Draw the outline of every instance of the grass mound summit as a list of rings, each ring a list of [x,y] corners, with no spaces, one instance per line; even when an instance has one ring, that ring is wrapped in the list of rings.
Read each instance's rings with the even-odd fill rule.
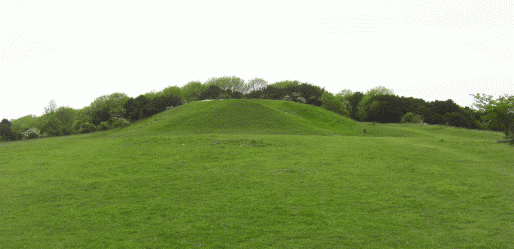
[[[148,119],[137,122],[123,130],[138,133],[146,133],[197,134],[271,134],[294,135],[358,135],[361,131],[357,122],[347,118],[315,106],[286,101],[272,100],[260,100],[229,99],[225,100],[200,101],[192,102],[158,114]]]

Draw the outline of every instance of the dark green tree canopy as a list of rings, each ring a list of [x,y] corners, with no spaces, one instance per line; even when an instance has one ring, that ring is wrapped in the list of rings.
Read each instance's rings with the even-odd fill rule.
[[[390,123],[400,123],[404,113],[402,113],[402,103],[401,99],[397,96],[393,95],[377,95],[372,97],[371,98],[369,107],[367,110],[367,116],[365,121],[369,122]]]

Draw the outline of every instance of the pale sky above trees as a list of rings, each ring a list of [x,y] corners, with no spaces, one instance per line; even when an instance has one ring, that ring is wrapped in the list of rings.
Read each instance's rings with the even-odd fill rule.
[[[471,106],[475,100],[470,94],[483,93],[497,97],[505,94],[514,95],[513,71],[514,17],[512,0],[475,1],[451,0],[416,1],[412,0],[341,1],[103,1],[96,0],[84,1],[49,0],[45,1],[6,0],[0,2],[0,82],[2,95],[0,99],[0,118],[14,119],[30,114],[41,116],[53,98],[57,106],[67,106],[78,109],[88,105],[98,97],[116,92],[123,92],[132,97],[172,85],[182,86],[191,81],[205,81],[213,77],[236,76],[246,80],[258,77],[272,83],[284,80],[296,80],[320,86],[335,94],[345,89],[364,92],[378,86],[392,89],[396,95],[419,98],[429,101],[451,99],[461,106]]]

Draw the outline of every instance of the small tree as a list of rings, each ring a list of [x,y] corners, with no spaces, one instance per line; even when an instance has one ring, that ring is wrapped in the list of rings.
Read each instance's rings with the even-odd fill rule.
[[[202,92],[199,99],[201,100],[208,99],[218,99],[222,92],[222,91],[217,85],[211,84],[213,85],[209,85],[206,91]]]
[[[49,103],[48,107],[43,108],[45,109],[45,114],[52,113],[57,109],[57,104],[56,106],[55,100],[51,100]]]
[[[394,93],[393,89],[388,89],[382,86],[378,86],[369,90],[363,95],[358,104],[356,108],[356,112],[355,116],[362,121],[366,120],[369,117],[368,112],[371,108],[372,107],[376,107],[377,103],[374,103],[373,98],[373,97],[387,95],[393,95]]]
[[[246,94],[247,94],[254,91],[258,91],[263,89],[267,86],[268,82],[261,78],[254,78],[249,81],[244,88],[243,92],[241,93]]]
[[[222,76],[224,77],[215,78],[217,77],[211,78],[203,84],[209,86],[213,85],[217,86],[223,91],[228,90],[241,92],[245,92],[248,87],[244,80],[238,77],[234,76]]]
[[[420,115],[416,115],[411,112],[407,112],[402,118],[401,123],[422,123],[423,121],[421,116]]]
[[[332,93],[328,92],[324,92],[322,95],[321,99],[322,103],[322,107],[327,110],[334,112],[340,115],[342,115],[348,117],[350,116],[349,112],[346,109],[346,103],[342,97],[337,97],[332,94]]]
[[[88,122],[84,122],[86,123],[81,124],[79,131],[79,133],[88,133],[93,132],[97,130],[97,127],[93,124]]]
[[[37,128],[33,127],[31,128],[30,128],[24,132],[20,133],[23,135],[23,139],[32,139],[40,137],[41,133]]]
[[[109,121],[105,121],[101,122],[97,128],[97,130],[102,131],[104,131],[110,128],[110,126],[108,122]]]
[[[16,140],[16,134],[12,132],[11,127],[11,123],[9,120],[5,119],[3,119],[0,124],[0,136],[2,136],[3,140],[7,141],[11,141]]]
[[[181,99],[181,103],[182,103],[182,99],[184,99],[183,93],[181,88],[177,86],[169,86],[165,88],[160,92],[162,96],[173,96],[177,98]]]
[[[480,118],[488,122],[489,124],[494,123],[498,125],[504,131],[506,139],[512,139],[511,141],[514,145],[514,96],[509,96],[507,95],[501,96],[496,100],[493,99],[491,95],[486,95],[477,93],[476,95],[472,95],[475,99],[475,104],[472,104],[476,107],[483,113],[488,113]]]
[[[111,125],[112,128],[124,127],[130,125],[130,122],[123,118],[113,118]]]
[[[182,86],[181,91],[182,89],[182,98],[183,96],[185,102],[187,103],[199,100],[200,99],[200,95],[207,89],[207,86],[202,84],[200,81],[192,81]]]

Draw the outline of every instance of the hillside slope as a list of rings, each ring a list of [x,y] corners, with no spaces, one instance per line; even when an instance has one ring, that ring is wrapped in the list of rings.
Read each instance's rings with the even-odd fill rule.
[[[162,133],[174,135],[199,134],[273,134],[296,135],[360,135],[362,130],[357,122],[350,119],[315,106],[292,102],[275,100],[259,100],[230,99],[224,100],[200,101],[189,103],[158,114],[150,118],[135,123],[128,127],[107,132],[104,135],[129,134],[137,135]]]

